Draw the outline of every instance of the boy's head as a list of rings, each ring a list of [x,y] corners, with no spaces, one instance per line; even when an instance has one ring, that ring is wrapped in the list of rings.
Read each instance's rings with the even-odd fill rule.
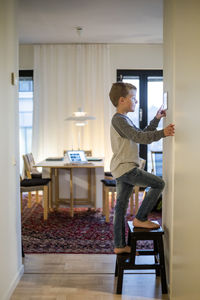
[[[137,90],[135,86],[129,83],[117,82],[118,83],[113,83],[113,84],[110,91],[109,96],[112,103],[115,107],[118,107],[121,102],[122,99],[127,97],[127,96],[131,93],[129,92],[134,90],[136,93],[136,89]]]

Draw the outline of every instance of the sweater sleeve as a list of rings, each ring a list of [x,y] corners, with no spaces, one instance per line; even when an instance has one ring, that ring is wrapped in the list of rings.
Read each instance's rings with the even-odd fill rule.
[[[160,120],[155,117],[154,118],[149,124],[150,125],[148,125],[143,129],[144,133],[146,131],[152,131],[156,130],[156,129],[158,126]]]
[[[157,141],[165,137],[164,134],[164,130],[143,131],[142,131],[133,125],[131,121],[127,117],[120,114],[115,114],[112,119],[112,125],[121,137],[123,137],[132,140],[137,143],[142,144],[149,144],[155,141]]]

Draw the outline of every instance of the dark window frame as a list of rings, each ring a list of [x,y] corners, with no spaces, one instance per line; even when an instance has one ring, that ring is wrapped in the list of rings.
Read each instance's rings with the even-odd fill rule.
[[[32,70],[19,70],[19,77],[32,77],[33,80],[34,77],[34,71]]]
[[[117,72],[116,77],[117,75],[117,81],[122,81],[124,77],[139,77],[140,81],[140,88],[139,86],[140,93],[139,97],[140,101],[140,105],[139,109],[142,108],[142,119],[139,123],[139,128],[144,129],[148,124],[148,112],[147,93],[147,89],[148,77],[163,77],[163,70],[159,69],[136,69],[132,70],[128,69],[118,69]],[[146,165],[145,169],[147,169],[148,162],[147,159],[147,145],[140,145],[140,157],[146,160]]]

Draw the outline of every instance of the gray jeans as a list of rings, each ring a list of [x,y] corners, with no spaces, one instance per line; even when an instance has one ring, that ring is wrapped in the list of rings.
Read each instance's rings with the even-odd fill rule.
[[[138,168],[133,168],[132,170],[124,174],[116,179],[117,199],[115,207],[114,220],[114,248],[122,248],[126,246],[125,235],[125,220],[126,212],[128,207],[129,199],[135,185],[143,187],[150,187],[150,188],[143,201],[136,215],[136,218],[141,221],[146,221],[149,213],[151,212],[164,188],[165,184],[163,180],[159,177]]]

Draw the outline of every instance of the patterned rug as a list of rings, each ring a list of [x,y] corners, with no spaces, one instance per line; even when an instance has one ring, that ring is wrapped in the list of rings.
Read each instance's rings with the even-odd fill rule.
[[[94,209],[80,208],[75,208],[75,213],[72,219],[69,214],[69,209],[65,208],[61,208],[56,212],[50,213],[47,221],[43,222],[43,209],[41,203],[37,204],[33,201],[32,208],[27,208],[27,197],[23,197],[22,229],[22,234],[24,253],[53,253],[96,254],[113,254],[113,218],[114,210],[111,208],[110,217],[110,223],[105,223],[105,217],[101,215],[101,210],[94,211]],[[138,241],[137,248],[140,249],[152,249],[152,242],[146,241]],[[161,213],[155,212],[150,215],[150,218],[156,220],[161,224]],[[133,218],[128,211],[126,218],[127,220],[132,220]],[[126,233],[128,232],[128,228],[126,228]]]

